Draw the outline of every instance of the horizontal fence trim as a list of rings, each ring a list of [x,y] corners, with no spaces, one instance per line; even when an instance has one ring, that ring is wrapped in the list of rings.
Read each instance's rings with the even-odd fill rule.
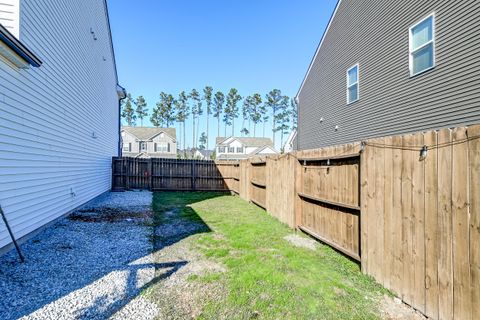
[[[298,161],[303,162],[314,162],[331,160],[335,160],[352,159],[359,158],[360,156],[359,152],[354,154],[351,154],[334,156],[316,157],[312,157],[298,158]]]
[[[258,187],[265,188],[266,188],[266,186],[265,182],[261,182],[257,180],[253,179],[249,182],[252,182],[250,183]]]
[[[357,261],[361,261],[361,257],[357,254],[343,248],[337,244],[323,237],[317,233],[306,227],[300,225],[300,226],[297,227],[302,231],[319,240],[325,243],[339,251],[352,258]]]
[[[264,209],[266,209],[266,205],[261,203],[260,202],[253,199],[249,200],[256,205]]]
[[[302,198],[310,200],[316,202],[318,202],[334,206],[352,210],[356,211],[360,211],[362,209],[358,206],[350,205],[333,201],[328,200],[317,197],[300,192],[297,194]],[[360,212],[356,213],[360,215]]]

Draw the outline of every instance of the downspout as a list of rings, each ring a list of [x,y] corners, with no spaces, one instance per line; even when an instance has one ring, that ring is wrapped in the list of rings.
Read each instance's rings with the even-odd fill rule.
[[[118,157],[122,157],[122,146],[121,127],[121,108],[122,102],[126,97],[127,96],[125,88],[124,88],[118,84],[117,85],[117,93],[119,98],[118,117],[118,134],[119,136],[118,149],[117,153]]]
[[[16,249],[19,256],[20,260],[23,264],[24,260],[25,262],[24,257],[16,240],[12,231],[7,220],[4,212],[1,206],[0,207],[0,213],[4,222],[8,232]]]

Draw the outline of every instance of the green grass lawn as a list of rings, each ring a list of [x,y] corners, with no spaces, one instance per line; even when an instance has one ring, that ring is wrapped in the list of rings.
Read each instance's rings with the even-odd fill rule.
[[[319,244],[317,250],[295,247],[283,237],[296,232],[269,216],[264,210],[237,197],[216,193],[183,193],[167,192],[155,193],[153,207],[158,223],[162,223],[162,213],[174,207],[180,208],[182,216],[188,221],[205,223],[211,231],[194,235],[195,239],[191,245],[208,259],[212,259],[224,266],[227,272],[209,274],[204,276],[192,276],[188,281],[199,282],[220,282],[225,294],[208,302],[199,318],[210,319],[226,318],[231,319],[375,319],[379,317],[378,302],[386,292],[382,287],[360,272],[359,265],[325,245]]]

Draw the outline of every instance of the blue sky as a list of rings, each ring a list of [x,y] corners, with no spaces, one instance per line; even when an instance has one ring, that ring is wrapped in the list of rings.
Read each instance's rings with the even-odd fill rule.
[[[160,92],[164,91],[177,96],[180,91],[201,90],[207,85],[226,93],[232,87],[237,88],[243,97],[257,92],[263,95],[275,87],[292,98],[298,90],[317,46],[336,4],[336,0],[162,0],[147,0],[135,1],[135,6],[131,0],[108,0],[120,84],[124,86],[135,97],[141,94],[146,98],[149,110],[153,108]],[[215,118],[210,127],[209,146],[213,146],[217,130]],[[191,121],[187,121],[187,147],[192,145]],[[236,135],[240,135],[242,119],[237,119],[235,127]],[[201,120],[200,132],[205,131],[205,114]],[[267,136],[271,136],[271,126],[267,126]]]

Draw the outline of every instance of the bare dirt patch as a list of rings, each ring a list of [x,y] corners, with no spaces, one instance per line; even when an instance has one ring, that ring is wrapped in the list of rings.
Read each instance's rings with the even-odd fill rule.
[[[293,245],[297,247],[300,247],[308,249],[314,251],[316,250],[318,245],[316,241],[315,240],[300,236],[295,234],[290,234],[292,235],[285,236],[284,239],[291,243]]]
[[[72,221],[91,222],[107,222],[112,223],[124,221],[127,222],[147,222],[151,221],[152,215],[151,211],[130,211],[116,208],[112,208],[104,207],[105,208],[91,209],[79,210],[74,212],[67,218]]]
[[[407,305],[403,303],[400,299],[396,298],[388,297],[390,296],[385,295],[380,303],[380,309],[381,315],[383,319],[394,320],[425,320],[426,317],[414,309]]]

